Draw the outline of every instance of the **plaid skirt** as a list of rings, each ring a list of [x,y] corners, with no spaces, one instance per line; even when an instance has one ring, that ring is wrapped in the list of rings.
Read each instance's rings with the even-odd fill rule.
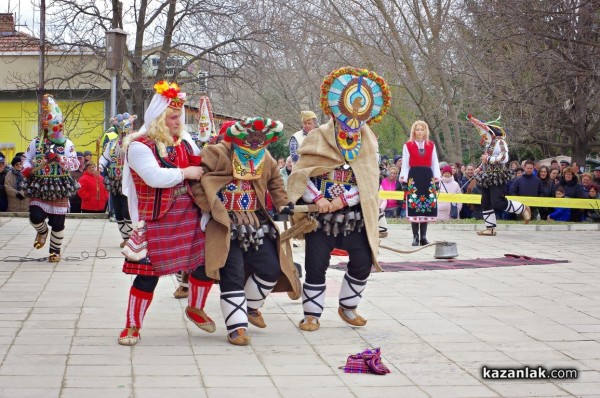
[[[176,197],[172,206],[163,217],[155,221],[146,221],[147,228],[148,254],[143,260],[136,262],[126,259],[123,266],[123,273],[130,274],[152,276],[160,276],[172,274],[181,271],[190,271],[204,264],[205,235],[201,230],[201,212],[187,193]]]

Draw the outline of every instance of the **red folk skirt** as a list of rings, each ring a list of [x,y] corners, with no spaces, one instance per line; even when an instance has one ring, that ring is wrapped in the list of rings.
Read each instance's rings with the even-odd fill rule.
[[[150,276],[160,276],[172,274],[181,271],[191,271],[204,264],[205,254],[204,250],[205,244],[205,235],[201,228],[201,211],[194,203],[189,194],[184,194],[175,198],[173,205],[160,220],[152,221],[146,221],[147,228],[148,256],[137,263],[126,259],[123,266],[123,273]]]

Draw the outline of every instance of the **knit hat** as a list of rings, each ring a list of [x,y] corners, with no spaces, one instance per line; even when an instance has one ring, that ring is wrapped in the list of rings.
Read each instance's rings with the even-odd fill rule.
[[[309,121],[307,120],[317,119],[317,117],[315,113],[311,111],[301,111],[301,116],[302,122]]]
[[[447,172],[448,173],[452,174],[452,170],[451,166],[447,165],[446,164],[443,168],[442,166],[441,173],[442,175]]]
[[[393,158],[393,162],[394,164],[398,162],[398,160],[401,160],[402,158],[402,156],[400,155],[395,155]]]
[[[16,156],[12,159],[11,164],[14,168],[15,164],[22,162],[22,160],[21,156]]]

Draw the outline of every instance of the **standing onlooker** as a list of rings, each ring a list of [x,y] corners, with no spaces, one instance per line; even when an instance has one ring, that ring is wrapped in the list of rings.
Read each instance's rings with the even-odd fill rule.
[[[534,169],[533,174],[538,177],[539,177],[539,170],[541,166],[541,161],[537,160],[535,160],[533,161],[534,165]]]
[[[25,195],[25,179],[22,173],[22,160],[21,156],[15,156],[11,162],[12,168],[6,176],[4,187],[5,187],[8,201],[8,212],[28,212],[29,208],[29,200]]]
[[[398,169],[394,166],[389,166],[387,170],[388,172],[387,176],[382,181],[380,186],[380,190],[387,191],[399,191],[398,173]],[[382,200],[382,204],[380,208],[384,210],[385,218],[399,218],[399,205],[400,201],[392,199]]]
[[[0,212],[6,212],[8,207],[8,201],[7,194],[5,188],[5,179],[8,173],[8,169],[6,168],[5,157],[3,154],[0,154]]]
[[[519,168],[521,168],[521,164],[516,160],[514,160],[509,163],[509,170],[510,170],[515,173],[516,173]]]
[[[525,161],[524,173],[512,182],[508,191],[509,195],[518,196],[540,197],[543,193],[543,188],[542,183],[539,178],[534,175],[534,162],[530,160]],[[537,208],[532,208],[531,211],[532,212],[531,217],[536,219],[538,213]]]
[[[284,182],[284,188],[287,189],[287,181],[289,176],[292,172],[293,162],[291,156],[288,156],[285,162],[285,167],[284,167],[280,169],[280,173]]]
[[[550,172],[550,179],[554,182],[555,186],[559,184],[560,182],[560,169],[557,167],[552,167],[551,165]]]
[[[555,184],[553,180],[550,176],[550,171],[548,166],[542,165],[538,171],[538,177],[542,183],[542,197],[555,197]],[[543,207],[539,208],[539,212],[541,220],[546,220],[547,217],[551,210],[551,208]]]
[[[82,152],[76,152],[77,158],[79,165],[78,169],[69,172],[71,176],[77,184],[79,180],[83,174],[85,165],[84,157]],[[81,198],[76,191],[69,199],[69,213],[81,213]]]
[[[84,160],[84,164],[88,162],[92,162],[92,158],[93,154],[91,151],[87,150],[83,153]]]
[[[108,197],[108,192],[105,187],[102,176],[99,175],[96,165],[91,162],[87,162],[85,165],[84,173],[79,181],[80,187],[78,194],[82,199],[81,207],[82,213],[104,213]]]
[[[315,129],[318,125],[317,117],[315,113],[311,111],[301,111],[301,117],[303,125],[302,129],[293,134],[289,141],[289,147],[290,155],[292,158],[293,164],[297,162],[299,158],[298,150],[303,141],[311,130]]]
[[[598,185],[600,185],[600,166],[599,166],[594,169],[594,171],[593,182],[597,184]]]
[[[571,209],[567,208],[555,208],[553,212],[548,215],[547,221],[570,221],[572,216],[571,215]],[[555,198],[561,198],[565,197],[565,189],[561,186],[557,186],[555,192]]]
[[[278,158],[277,162],[278,164],[279,169],[283,169],[285,167],[286,161],[284,158]]]
[[[560,168],[561,175],[563,172],[566,168],[570,168],[570,162],[566,160],[561,160],[559,164]]]
[[[477,181],[475,177],[475,166],[472,164],[468,164],[465,169],[465,172],[459,184],[463,194],[476,194],[472,191],[476,188]],[[476,205],[472,204],[467,204],[462,206],[460,214],[460,219],[466,219],[474,217],[473,214]],[[478,209],[480,214],[482,212]]]
[[[586,196],[582,186],[579,182],[578,177],[569,166],[563,169],[562,176],[560,180],[560,186],[564,188],[565,197],[574,198],[585,198]],[[581,209],[572,209],[571,214],[571,220],[576,222],[581,221],[582,213]]]
[[[550,169],[551,169],[555,168],[560,169],[558,161],[556,159],[552,159],[550,163]]]
[[[588,194],[589,188],[592,183],[592,175],[588,173],[584,173],[580,175],[581,181],[581,183],[585,193]]]
[[[444,166],[441,171],[442,175],[440,182],[440,192],[448,193],[453,194],[458,194],[462,193],[461,189],[459,185],[455,180],[452,174],[452,167],[448,166]],[[452,202],[438,202],[438,220],[447,220],[451,219],[450,214]],[[463,204],[459,202],[456,203],[458,210],[457,208],[459,214]]]
[[[452,174],[455,181],[460,184],[461,181],[463,177],[462,166],[460,162],[456,162],[451,165],[452,170]]]
[[[437,213],[436,185],[440,179],[440,169],[435,144],[429,138],[429,128],[426,122],[419,120],[412,124],[409,141],[404,144],[403,151],[403,163],[399,181],[408,185],[407,206],[407,218],[412,223],[413,241],[412,246],[426,245],[430,242],[426,239],[427,223],[436,219]]]
[[[598,222],[600,221],[600,209],[596,208],[592,210],[588,210],[585,215],[585,221]],[[589,198],[592,199],[600,199],[598,191],[598,187],[599,186],[594,183],[592,183],[589,188],[588,193]]]

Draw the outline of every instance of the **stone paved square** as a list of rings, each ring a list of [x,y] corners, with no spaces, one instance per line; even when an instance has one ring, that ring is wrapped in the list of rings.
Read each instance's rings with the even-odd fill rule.
[[[477,237],[478,224],[430,224],[428,238],[456,242],[460,260],[500,258],[506,253],[567,261],[555,264],[372,273],[359,310],[369,322],[363,329],[348,327],[337,315],[337,295],[344,271],[329,269],[326,305],[318,332],[301,332],[296,325],[302,317],[301,301],[291,301],[286,294],[271,294],[263,308],[267,329],[250,328],[251,346],[238,347],[227,344],[216,285],[209,296],[206,309],[218,326],[215,334],[206,334],[189,322],[182,313],[188,301],[172,298],[177,283],[174,277],[161,278],[142,330],[142,340],[134,347],[118,346],[116,337],[124,325],[128,293],[133,278],[121,273],[120,237],[116,225],[103,219],[67,218],[62,262],[26,261],[47,256],[47,248],[33,250],[34,231],[26,218],[0,218],[0,397],[66,398],[71,397],[325,397],[600,397],[600,270],[597,251],[600,235],[598,225],[499,225],[497,237]],[[580,373],[577,380],[485,380],[480,372],[484,365],[490,368],[576,368]],[[340,368],[348,356],[369,347],[381,347],[384,362],[393,372],[387,375],[345,374]],[[433,261],[434,247],[404,255],[380,248],[380,262]],[[409,225],[389,225],[389,235],[381,244],[404,250],[411,250]],[[303,247],[294,249],[295,261],[303,263]],[[331,264],[347,261],[345,257],[333,257]]]

